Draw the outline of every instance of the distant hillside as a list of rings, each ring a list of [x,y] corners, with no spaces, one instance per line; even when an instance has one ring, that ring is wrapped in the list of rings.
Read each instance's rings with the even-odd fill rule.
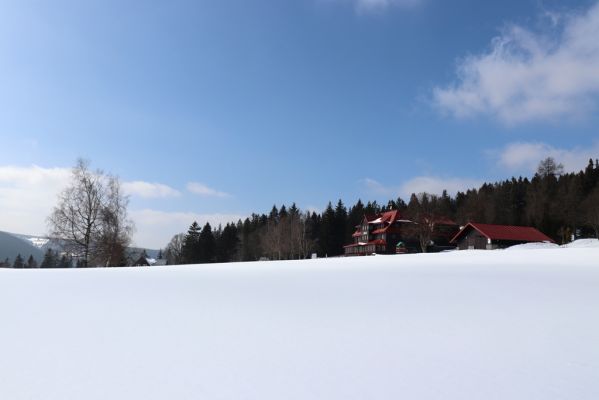
[[[46,238],[32,235],[16,234],[0,231],[0,262],[8,257],[12,263],[19,253],[26,260],[31,254],[39,264],[43,260],[44,254],[49,247],[56,251],[60,251],[60,244],[55,241],[51,241]],[[127,252],[128,257],[132,260],[136,260],[144,250],[149,258],[157,258],[159,250],[130,247]]]
[[[26,260],[31,254],[39,264],[43,259],[43,251],[33,245],[31,241],[19,238],[12,234],[6,232],[0,231],[0,259],[2,261],[8,257],[12,263],[19,253]]]

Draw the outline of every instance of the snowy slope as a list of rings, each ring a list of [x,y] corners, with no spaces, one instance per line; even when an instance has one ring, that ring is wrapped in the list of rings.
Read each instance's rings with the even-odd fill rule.
[[[80,399],[286,399],[462,399],[599,399],[599,248],[559,248],[522,251],[469,251],[427,255],[382,256],[342,259],[150,268],[68,270],[0,270],[0,399]]]
[[[7,257],[12,264],[19,253],[26,261],[31,254],[38,262],[41,262],[43,258],[43,253],[29,241],[21,239],[10,233],[0,231],[0,260],[4,261]]]

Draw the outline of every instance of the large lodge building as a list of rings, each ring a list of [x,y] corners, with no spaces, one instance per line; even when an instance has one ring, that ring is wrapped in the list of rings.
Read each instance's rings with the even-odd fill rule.
[[[414,252],[419,252],[419,247],[418,240],[411,231],[415,223],[413,221],[403,218],[399,210],[393,210],[374,215],[365,215],[361,223],[356,226],[356,231],[352,234],[353,243],[344,246],[345,256],[360,255],[366,255],[375,253],[382,254],[395,254],[399,243],[405,251]],[[435,230],[432,238],[433,244],[432,248],[438,250],[446,248],[451,248],[449,241],[459,229],[458,225],[454,222],[446,218],[439,218],[435,224]]]
[[[537,242],[552,242],[554,241],[533,227],[497,225],[474,223],[469,223],[461,228],[454,222],[444,217],[436,217],[428,251],[439,251],[447,249],[493,249],[504,248],[518,244]],[[377,254],[393,254],[399,252],[417,252],[421,251],[417,233],[417,223],[402,217],[400,211],[394,210],[374,215],[366,215],[356,229],[352,236],[353,242],[343,247],[346,256]]]

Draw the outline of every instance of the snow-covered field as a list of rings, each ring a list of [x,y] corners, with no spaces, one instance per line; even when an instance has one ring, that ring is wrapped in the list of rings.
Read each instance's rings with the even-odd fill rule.
[[[599,399],[599,248],[593,245],[565,248],[535,248],[524,251],[469,251],[427,255],[378,256],[361,258],[148,268],[69,270],[0,270],[0,399],[79,399],[143,400],[160,399],[311,399],[477,399]]]

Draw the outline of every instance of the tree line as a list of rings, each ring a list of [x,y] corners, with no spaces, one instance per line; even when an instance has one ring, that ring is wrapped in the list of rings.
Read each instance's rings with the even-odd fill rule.
[[[15,258],[15,260],[11,263],[10,259],[6,258],[4,261],[0,261],[0,268],[14,268],[18,269],[27,268],[69,268],[73,266],[74,262],[73,258],[64,253],[62,254],[49,248],[48,248],[41,263],[38,263],[32,254],[26,261],[19,253]]]
[[[345,244],[350,243],[352,234],[365,215],[371,215],[390,210],[399,210],[406,218],[418,223],[416,230],[411,233],[425,251],[435,226],[435,221],[451,219],[461,226],[471,222],[510,225],[533,226],[554,239],[557,243],[566,243],[577,237],[599,237],[599,161],[590,159],[585,169],[575,173],[564,173],[563,166],[550,157],[540,162],[536,173],[532,178],[520,177],[483,185],[451,196],[445,191],[440,195],[426,193],[412,194],[407,204],[402,198],[390,200],[384,206],[370,200],[365,204],[360,200],[348,207],[340,200],[334,205],[330,201],[323,212],[302,211],[294,203],[290,206],[273,206],[268,214],[253,214],[244,220],[229,223],[214,229],[208,222],[202,227],[194,221],[187,232],[175,235],[167,245],[164,254],[169,264],[201,263],[260,260],[264,258],[273,259],[304,259],[315,253],[320,257],[341,255]]]

